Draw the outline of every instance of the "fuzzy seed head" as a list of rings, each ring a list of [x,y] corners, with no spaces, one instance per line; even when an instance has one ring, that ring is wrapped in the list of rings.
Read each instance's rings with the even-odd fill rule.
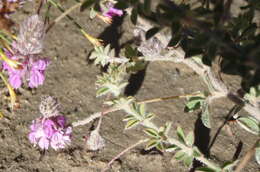
[[[48,118],[59,115],[60,109],[60,105],[57,100],[56,98],[49,96],[43,96],[41,102],[39,106],[39,109],[42,115],[46,118]]]
[[[20,26],[20,29],[17,41],[14,45],[14,46],[20,53],[24,55],[33,54],[39,54],[42,50],[43,46],[42,44],[45,31],[44,24],[44,23],[38,15],[33,15],[25,20]]]

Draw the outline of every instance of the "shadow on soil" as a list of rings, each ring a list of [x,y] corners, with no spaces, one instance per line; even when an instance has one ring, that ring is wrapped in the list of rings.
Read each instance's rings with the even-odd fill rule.
[[[207,157],[209,157],[210,153],[208,147],[209,149],[210,137],[210,129],[204,126],[204,125],[201,120],[201,114],[199,114],[197,119],[195,123],[195,127],[194,132],[195,136],[195,140],[194,144],[201,152],[203,154]],[[203,165],[202,163],[196,160],[193,163],[193,168],[189,171],[191,172],[195,172],[195,169]]]
[[[205,156],[205,157],[209,157],[210,155],[210,150],[213,146],[215,142],[221,131],[224,127],[226,125],[232,120],[234,115],[238,113],[241,109],[241,107],[236,105],[229,111],[229,112],[226,117],[225,120],[221,126],[219,126],[219,127],[211,142],[210,141],[210,129],[209,129],[203,125],[200,115],[199,116],[195,124],[195,132],[194,130],[195,136],[195,144],[199,149]],[[243,148],[243,144],[240,140],[236,148],[236,151],[233,156],[233,160],[239,159],[238,158]],[[190,171],[190,172],[194,172],[196,168],[201,166],[204,165],[200,162],[195,160],[193,164],[193,168]]]
[[[146,69],[146,68],[143,70],[139,71],[135,74],[132,74],[129,79],[128,81],[129,83],[125,89],[124,95],[125,94],[127,96],[134,96],[138,91],[141,87],[145,77]]]
[[[98,38],[103,40],[105,45],[109,44],[113,47],[110,47],[115,49],[115,55],[118,56],[120,52],[120,45],[119,41],[123,34],[123,33],[120,28],[123,23],[124,19],[124,15],[123,17],[114,17],[113,20],[112,24],[107,27],[106,28],[99,36]]]

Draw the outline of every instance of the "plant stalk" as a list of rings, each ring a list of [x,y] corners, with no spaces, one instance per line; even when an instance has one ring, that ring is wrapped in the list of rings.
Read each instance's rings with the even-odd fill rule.
[[[141,140],[134,144],[128,147],[124,150],[121,152],[110,161],[108,162],[110,163],[108,163],[106,168],[102,170],[102,172],[106,172],[111,166],[114,161],[118,159],[127,152],[139,145],[148,141],[148,139],[144,139],[146,140]]]

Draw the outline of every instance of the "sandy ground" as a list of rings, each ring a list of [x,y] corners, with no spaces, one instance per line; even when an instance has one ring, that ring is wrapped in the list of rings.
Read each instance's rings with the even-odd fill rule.
[[[89,152],[86,148],[83,137],[88,133],[91,125],[75,128],[73,132],[72,144],[67,149],[57,152],[49,150],[44,153],[30,144],[27,137],[31,121],[40,115],[38,107],[42,95],[52,95],[58,98],[63,107],[62,112],[72,122],[86,117],[92,113],[102,110],[102,98],[95,98],[95,87],[96,75],[102,71],[97,67],[88,63],[87,58],[93,47],[68,20],[64,19],[49,32],[45,41],[45,48],[44,55],[53,59],[47,71],[45,84],[34,91],[24,88],[20,90],[20,96],[21,108],[11,113],[4,110],[5,117],[0,119],[0,171],[13,172],[98,172],[118,153],[145,136],[141,128],[135,128],[124,132],[123,112],[112,113],[104,117],[101,132],[107,143],[105,148],[98,152]],[[155,120],[157,124],[161,124],[171,120],[174,129],[179,125],[183,127],[185,132],[194,131],[196,136],[196,145],[213,160],[219,163],[239,158],[254,144],[256,138],[238,127],[237,124],[229,124],[216,134],[233,104],[223,98],[215,102],[211,110],[213,125],[211,130],[204,128],[199,119],[199,111],[188,113],[184,113],[185,100],[175,100],[147,105],[149,110],[157,115]],[[158,97],[203,91],[206,87],[201,79],[193,72],[184,65],[160,62],[155,62],[148,65],[147,69],[134,76],[129,76],[130,84],[126,91],[127,95],[132,95],[141,100]],[[151,151],[144,151],[144,144],[126,154],[113,164],[111,171],[130,172],[186,172],[191,171],[172,158],[174,154],[168,153],[161,153],[155,150]],[[83,13],[76,12],[72,13],[88,32],[109,42],[119,51],[121,45],[132,39],[131,27],[128,16],[115,21],[113,25],[108,26],[99,21],[90,21],[87,11]],[[22,21],[27,15],[32,13],[34,8],[33,4],[27,4],[24,9],[13,16],[16,22]],[[238,87],[240,80],[237,76],[223,76],[231,87]],[[255,161],[251,161],[243,172],[255,172],[260,170]],[[51,14],[52,19],[61,14],[54,8]],[[1,106],[6,109],[6,102],[1,102]],[[211,144],[213,140],[214,142],[209,151],[207,149]],[[64,4],[68,7],[73,2]]]

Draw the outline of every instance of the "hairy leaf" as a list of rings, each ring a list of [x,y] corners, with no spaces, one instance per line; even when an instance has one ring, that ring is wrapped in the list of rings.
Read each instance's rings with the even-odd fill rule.
[[[177,129],[177,133],[179,140],[183,143],[185,143],[185,136],[183,131],[181,127],[178,126]]]
[[[139,120],[133,119],[134,120],[129,120],[126,125],[125,128],[125,129],[129,129],[135,126],[139,123]]]
[[[146,128],[144,131],[145,133],[151,137],[156,138],[160,138],[160,137],[158,133],[155,129],[150,128]]]
[[[260,133],[260,125],[258,121],[254,118],[250,116],[246,117],[241,117],[237,119],[238,124],[243,128],[249,132],[254,133],[252,134],[259,135]]]
[[[202,122],[203,123],[205,127],[210,128],[211,128],[210,118],[209,107],[208,103],[204,102],[206,103],[203,103],[202,112],[201,118]]]
[[[188,146],[192,146],[194,143],[194,133],[193,132],[189,132],[185,139],[186,143]]]

